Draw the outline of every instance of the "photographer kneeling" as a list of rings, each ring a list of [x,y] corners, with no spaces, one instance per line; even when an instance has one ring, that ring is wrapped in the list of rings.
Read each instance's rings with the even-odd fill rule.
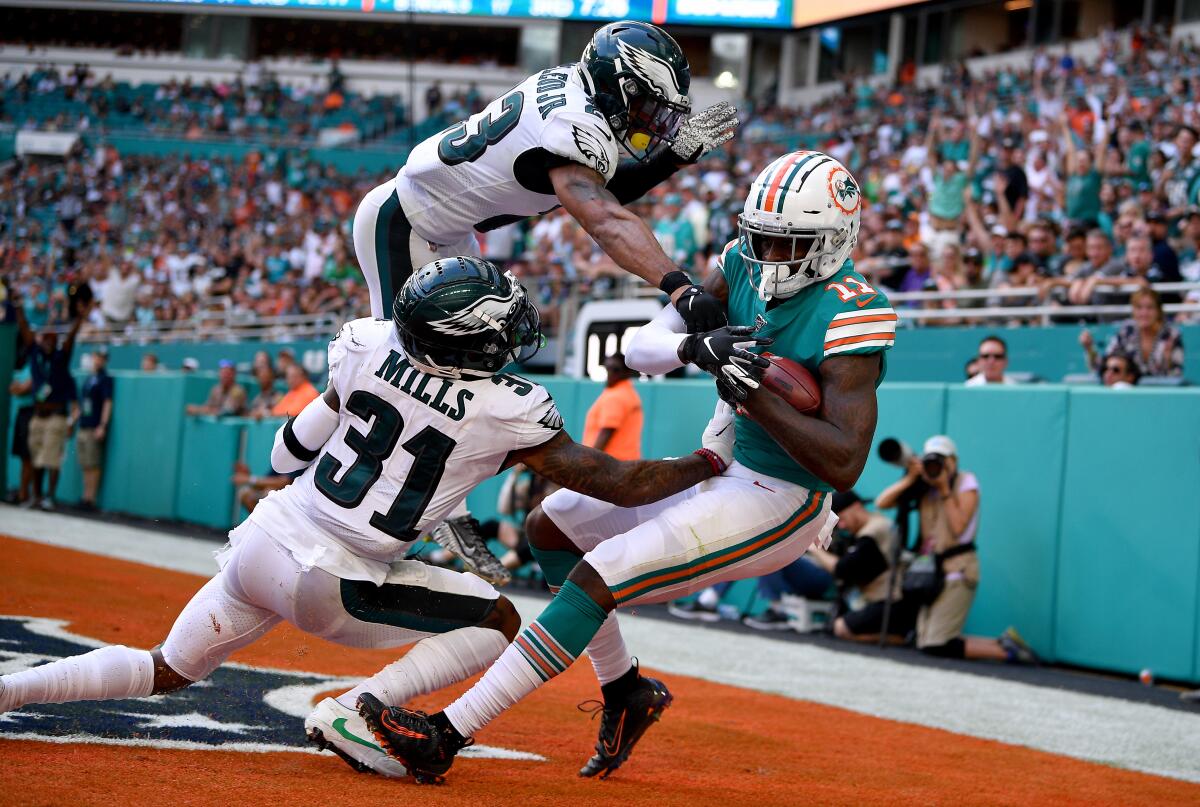
[[[937,657],[1006,660],[1012,662],[1036,662],[1036,656],[1011,627],[998,640],[963,636],[962,632],[980,579],[979,563],[974,543],[979,521],[980,490],[975,474],[959,470],[956,445],[948,436],[938,435],[926,440],[922,457],[909,459],[904,477],[883,491],[875,501],[878,509],[896,507],[909,497],[915,498],[919,509],[920,555],[906,574],[904,582],[904,600],[919,604],[916,625],[916,646],[923,652]]]
[[[806,554],[833,575],[841,590],[857,588],[865,604],[862,608],[838,616],[833,623],[834,636],[850,641],[877,642],[883,627],[885,605],[889,597],[890,563],[898,537],[891,521],[880,514],[868,511],[854,490],[833,494],[832,511],[839,516],[838,528],[852,537],[844,552],[834,553],[813,545]],[[899,577],[894,580],[887,631],[891,643],[902,643],[915,626],[918,606],[910,600],[901,600],[899,594]]]

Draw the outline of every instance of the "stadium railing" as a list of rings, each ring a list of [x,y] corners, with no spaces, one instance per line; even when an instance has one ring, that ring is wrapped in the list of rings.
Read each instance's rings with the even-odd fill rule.
[[[208,310],[186,321],[163,321],[121,324],[88,328],[86,338],[90,341],[104,341],[114,344],[323,338],[337,329],[346,317],[342,312],[334,311],[267,317],[252,316],[242,312]],[[921,308],[921,304],[986,299],[1038,299],[1038,289],[1003,289],[890,293],[888,298],[898,310],[901,322],[909,325],[938,324],[985,325],[1014,321],[1030,324],[1052,325],[1057,321],[1074,321],[1082,319],[1115,320],[1129,317],[1129,304],[1073,306],[1051,305],[987,305],[983,307]],[[593,299],[662,297],[661,292],[634,278],[616,280],[604,295],[586,294],[581,291],[584,282],[565,279],[554,280],[566,291],[561,300],[544,303],[560,309],[560,330],[569,330],[581,305]],[[1200,282],[1152,284],[1151,288],[1161,293],[1185,294],[1200,291]],[[1175,315],[1191,315],[1200,320],[1200,301],[1164,304],[1165,313]],[[1131,284],[1116,288],[1120,292],[1129,292],[1141,287]],[[536,288],[539,278],[528,278],[528,284]]]

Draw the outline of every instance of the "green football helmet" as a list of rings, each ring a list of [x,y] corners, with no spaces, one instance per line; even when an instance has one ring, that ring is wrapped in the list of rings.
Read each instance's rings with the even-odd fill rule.
[[[629,154],[639,160],[644,160],[673,140],[683,117],[689,113],[690,68],[682,50],[673,38],[655,25],[627,20],[612,23],[599,29],[584,49],[579,66],[580,75],[596,109],[602,114]]]
[[[512,362],[529,360],[542,345],[542,337],[537,309],[528,299],[524,289],[511,273],[500,271],[494,264],[477,257],[453,257],[434,260],[412,274],[395,297],[392,316],[400,341],[410,362],[422,372],[441,377],[470,380],[490,377]]]

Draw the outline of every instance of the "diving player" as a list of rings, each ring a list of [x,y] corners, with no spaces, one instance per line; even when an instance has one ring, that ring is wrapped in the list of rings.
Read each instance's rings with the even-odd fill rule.
[[[690,67],[679,45],[665,31],[646,23],[620,20],[597,30],[578,62],[535,73],[476,114],[418,144],[394,179],[374,188],[361,203],[354,218],[354,247],[371,293],[372,317],[383,317],[387,306],[412,270],[438,257],[479,254],[476,234],[563,206],[621,267],[667,292],[695,333],[724,325],[724,309],[665,255],[646,223],[623,207],[732,137],[738,122],[735,109],[723,102],[689,118]]]
[[[230,535],[230,544],[219,556],[220,572],[200,589],[176,620],[164,643],[150,652],[115,645],[0,677],[0,714],[29,704],[144,697],[176,690],[205,678],[227,658],[285,620],[311,634],[349,646],[380,648],[417,644],[407,655],[341,697],[323,701],[305,723],[311,740],[338,753],[356,768],[398,777],[405,770],[376,747],[353,706],[358,693],[369,692],[388,703],[400,703],[476,674],[497,657],[521,626],[512,604],[477,577],[402,559],[421,531],[445,517],[475,485],[519,461],[557,484],[628,506],[639,506],[684,489],[722,472],[732,455],[732,429],[718,417],[698,453],[674,460],[622,462],[572,441],[546,388],[499,370],[540,345],[538,314],[515,279],[484,260],[468,257],[437,260],[413,275],[395,299],[394,320],[360,319],[346,324],[329,346],[329,388],[277,432],[271,462],[278,472],[304,471],[292,485],[270,493]]]
[[[370,290],[372,317],[381,317],[412,270],[438,257],[480,254],[476,234],[563,206],[619,266],[667,292],[693,332],[709,331],[724,324],[724,308],[666,256],[646,223],[623,207],[732,137],[738,122],[734,108],[723,102],[689,118],[690,69],[682,50],[668,34],[651,24],[621,20],[597,30],[578,62],[537,72],[477,113],[418,144],[394,179],[374,188],[361,203],[354,218],[354,249]],[[433,530],[433,538],[494,584],[506,583],[510,575],[487,549],[475,523],[462,508]]]
[[[467,740],[504,710],[562,671],[586,648],[602,686],[604,707],[596,753],[579,773],[585,776],[606,775],[625,762],[634,744],[671,701],[663,683],[640,676],[621,637],[613,611],[618,607],[672,600],[719,582],[766,574],[790,564],[816,542],[826,545],[836,521],[830,507],[830,492],[850,488],[863,469],[877,421],[876,388],[885,373],[884,352],[894,344],[896,317],[885,296],[866,282],[847,259],[858,235],[861,199],[857,183],[842,164],[821,152],[805,151],[778,158],[754,180],[739,219],[739,238],[726,248],[719,267],[706,280],[707,291],[725,302],[730,322],[752,327],[760,348],[773,340],[771,351],[801,363],[821,381],[822,406],[814,415],[801,414],[758,384],[759,364],[714,365],[705,352],[718,341],[710,336],[686,335],[684,322],[670,306],[638,334],[627,350],[628,365],[658,375],[693,361],[716,376],[721,397],[737,404],[735,461],[725,474],[651,505],[635,507],[607,504],[582,492],[558,491],[532,512],[527,523],[531,547],[550,585],[562,586],[548,608],[510,644],[477,684],[443,711],[430,716],[381,703],[368,693],[359,698],[359,708],[381,744],[422,781],[440,781]]]

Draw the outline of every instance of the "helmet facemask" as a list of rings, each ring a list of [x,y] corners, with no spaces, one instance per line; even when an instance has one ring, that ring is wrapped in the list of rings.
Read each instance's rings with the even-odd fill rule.
[[[761,300],[791,297],[803,288],[838,271],[841,261],[839,257],[847,235],[835,228],[799,228],[776,226],[748,220],[744,213],[738,219],[742,257],[751,271],[749,280],[753,286],[753,269],[758,268],[760,280],[755,289]]]
[[[674,103],[653,92],[648,86],[632,78],[625,78],[620,84],[627,108],[623,130],[618,133],[622,144],[627,152],[638,161],[644,161],[656,153],[660,147],[672,144],[684,117],[690,110],[690,105]]]

